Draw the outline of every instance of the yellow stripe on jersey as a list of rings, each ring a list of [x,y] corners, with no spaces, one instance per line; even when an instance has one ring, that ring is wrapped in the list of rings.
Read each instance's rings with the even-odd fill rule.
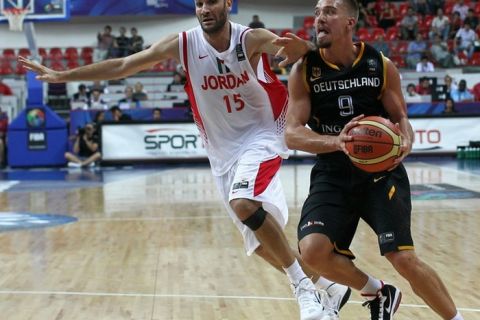
[[[323,61],[330,67],[337,70],[340,70],[340,68],[336,65],[327,61],[324,55],[324,53],[323,49],[320,49],[320,55]]]
[[[360,51],[357,57],[353,63],[353,67],[354,66],[362,59],[364,53],[365,47],[365,46],[364,42],[360,42],[361,47],[360,50]]]
[[[391,200],[396,191],[396,190],[395,186],[392,186],[389,192],[388,197],[389,195],[389,200]]]

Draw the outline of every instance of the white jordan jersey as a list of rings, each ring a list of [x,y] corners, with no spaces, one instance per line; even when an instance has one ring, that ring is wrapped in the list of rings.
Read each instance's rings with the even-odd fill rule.
[[[190,100],[195,121],[200,132],[208,154],[213,173],[217,176],[224,174],[246,150],[254,148],[266,148],[283,157],[287,157],[287,149],[284,142],[283,135],[288,98],[287,90],[270,69],[266,55],[262,55],[255,72],[250,64],[245,46],[245,34],[251,30],[244,26],[231,22],[231,35],[230,46],[225,52],[219,52],[206,41],[200,26],[179,34],[181,63],[186,72],[187,82],[185,88]]]

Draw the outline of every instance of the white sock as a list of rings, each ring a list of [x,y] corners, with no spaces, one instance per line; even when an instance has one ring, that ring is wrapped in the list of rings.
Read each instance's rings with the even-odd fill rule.
[[[331,285],[335,283],[323,277],[320,277],[315,284],[317,288],[324,290],[326,289]]]
[[[297,285],[303,278],[307,277],[303,270],[302,269],[296,258],[292,265],[287,268],[283,268],[285,271],[292,284]]]
[[[377,292],[383,287],[383,282],[377,279],[370,276],[367,282],[364,287],[360,290],[361,294],[366,298],[372,297],[373,298],[377,296]]]
[[[453,320],[464,320],[464,319],[461,314],[457,311],[457,313],[454,318],[450,319]]]

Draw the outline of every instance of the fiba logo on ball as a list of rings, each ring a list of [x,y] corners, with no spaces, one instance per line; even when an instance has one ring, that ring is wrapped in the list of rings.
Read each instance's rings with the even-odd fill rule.
[[[346,142],[345,146],[349,154],[350,159],[355,166],[367,172],[379,172],[387,170],[393,166],[395,160],[400,154],[401,138],[400,133],[397,127],[387,119],[376,116],[369,116],[360,120],[358,125],[349,130],[348,134],[354,139]]]
[[[45,114],[43,110],[36,108],[27,112],[27,115],[26,115],[28,126],[32,128],[39,128],[44,126],[45,122]]]

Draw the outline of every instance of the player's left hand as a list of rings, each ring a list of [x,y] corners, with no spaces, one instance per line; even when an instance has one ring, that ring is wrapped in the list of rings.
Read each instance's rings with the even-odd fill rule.
[[[312,43],[304,40],[292,33],[287,33],[284,37],[280,37],[275,39],[272,43],[277,46],[281,47],[278,51],[275,56],[285,58],[279,64],[280,67],[284,67],[289,64],[294,63],[299,59],[305,55],[308,51],[312,49],[313,45]]]
[[[396,123],[395,125],[400,133],[401,141],[400,150],[400,154],[394,161],[394,166],[387,171],[390,171],[396,168],[410,153],[412,149],[412,141],[401,131],[399,123]]]

